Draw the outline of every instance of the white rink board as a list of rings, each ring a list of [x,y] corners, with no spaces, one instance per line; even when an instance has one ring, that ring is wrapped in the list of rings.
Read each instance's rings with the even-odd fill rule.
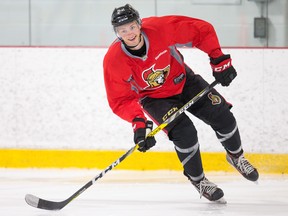
[[[133,144],[133,138],[131,125],[113,114],[108,106],[106,98],[103,80],[102,63],[106,48],[9,48],[1,47],[0,52],[0,63],[1,67],[0,78],[0,135],[0,148],[70,149],[129,149]],[[238,76],[228,89],[219,85],[215,87],[235,106],[232,110],[237,120],[246,152],[288,153],[288,139],[286,134],[288,127],[288,100],[286,83],[288,79],[287,67],[288,49],[222,49],[226,53],[231,53],[234,65],[238,72]],[[196,49],[181,49],[188,64],[210,82],[213,81],[208,56]],[[202,151],[222,151],[223,149],[210,128],[192,117],[197,128]],[[158,143],[154,150],[159,151],[173,150],[173,144],[169,142],[165,135],[162,131],[157,136]]]

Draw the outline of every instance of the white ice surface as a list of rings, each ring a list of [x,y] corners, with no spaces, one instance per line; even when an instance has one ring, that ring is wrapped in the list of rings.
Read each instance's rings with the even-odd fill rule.
[[[63,170],[27,169],[0,169],[0,216],[98,216],[173,216],[188,215],[195,216],[208,215],[251,216],[259,215],[263,216],[270,215],[288,215],[288,179],[287,175],[261,175],[258,184],[253,183],[246,180],[236,173],[206,173],[207,178],[215,183],[224,190],[227,205],[211,203],[204,198],[199,199],[199,195],[189,182],[184,178],[180,172],[159,171],[149,172],[122,171],[112,170],[94,184],[60,211],[48,211],[34,208],[26,204],[24,197],[28,193],[50,200],[61,201],[67,198],[93,178],[99,174],[101,170],[91,170],[67,169]]]

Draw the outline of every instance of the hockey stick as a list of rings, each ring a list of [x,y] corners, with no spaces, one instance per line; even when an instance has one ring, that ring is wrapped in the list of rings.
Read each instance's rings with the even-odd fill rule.
[[[66,206],[69,203],[76,198],[87,189],[91,186],[99,179],[103,177],[107,172],[111,170],[124,160],[126,158],[133,153],[138,146],[139,145],[135,145],[118,159],[105,169],[99,174],[87,183],[72,195],[68,198],[66,200],[57,202],[58,201],[51,201],[39,198],[33,195],[29,194],[28,193],[25,197],[25,201],[31,206],[37,208],[48,210],[59,210]],[[180,115],[185,111],[192,105],[197,102],[200,98],[207,94],[217,83],[217,81],[215,81],[212,83],[204,89],[184,105],[183,107],[178,110],[152,131],[147,135],[150,136],[154,136],[160,131],[166,127],[167,125],[173,121]]]

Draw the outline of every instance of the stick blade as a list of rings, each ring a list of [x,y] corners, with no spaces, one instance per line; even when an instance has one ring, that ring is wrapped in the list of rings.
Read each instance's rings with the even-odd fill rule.
[[[37,197],[33,195],[29,194],[28,194],[25,196],[25,200],[27,204],[33,207],[38,208],[39,200],[41,200]]]
[[[25,200],[27,204],[33,207],[41,209],[50,210],[54,210],[54,211],[62,209],[66,204],[66,202],[65,201],[61,202],[57,202],[45,200],[37,197],[31,194],[27,194],[25,197]]]

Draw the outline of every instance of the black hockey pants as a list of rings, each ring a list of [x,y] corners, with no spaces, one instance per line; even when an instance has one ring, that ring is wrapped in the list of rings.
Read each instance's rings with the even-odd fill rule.
[[[231,106],[214,88],[213,90],[199,100],[187,110],[189,112],[211,126],[219,140],[227,151],[228,150],[233,153],[238,153],[241,149],[241,141],[235,118],[234,117],[230,110]],[[183,112],[179,117],[172,122],[165,128],[165,132],[167,133],[170,140],[174,143],[177,154],[186,174],[188,174],[193,181],[198,181],[202,179],[204,175],[200,153],[196,128],[190,118]],[[195,96],[209,84],[199,75],[194,74],[192,70],[188,67],[186,67],[186,72],[187,72],[185,85],[182,94],[167,98],[145,98],[141,103],[147,114],[157,123],[161,123],[174,112]]]

